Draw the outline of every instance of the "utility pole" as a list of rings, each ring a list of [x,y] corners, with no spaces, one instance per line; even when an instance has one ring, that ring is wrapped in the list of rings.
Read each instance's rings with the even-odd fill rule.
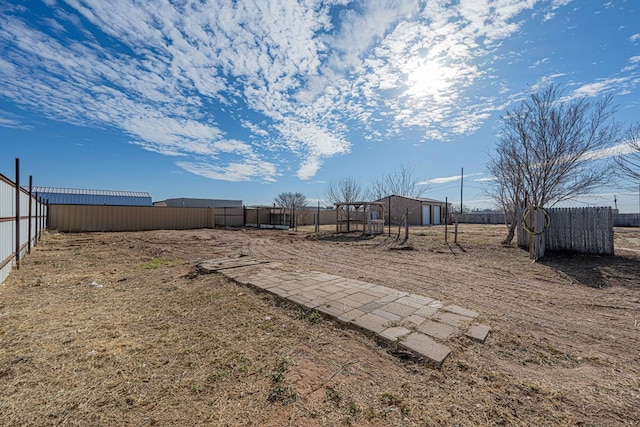
[[[448,197],[445,197],[445,242],[449,241],[448,240]]]
[[[461,181],[460,198],[461,202],[460,213],[461,215],[463,212],[463,186],[464,172],[463,174],[464,169],[462,167],[461,169]]]

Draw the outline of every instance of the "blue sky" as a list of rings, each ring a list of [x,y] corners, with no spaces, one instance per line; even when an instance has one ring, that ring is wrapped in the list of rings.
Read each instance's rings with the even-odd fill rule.
[[[300,191],[312,202],[322,198],[329,182],[352,176],[365,186],[402,165],[412,168],[419,179],[430,182],[424,197],[460,202],[460,170],[464,169],[464,205],[469,208],[492,207],[483,191],[490,178],[485,171],[489,154],[494,148],[502,114],[530,92],[554,83],[565,89],[567,96],[601,97],[613,93],[617,121],[629,124],[640,119],[640,3],[635,0],[596,1],[592,0],[320,1],[134,0],[0,0],[0,173],[13,179],[15,158],[21,158],[22,182],[33,174],[34,185],[149,192],[155,201],[177,197],[240,199],[248,205],[270,204],[281,191]],[[580,198],[571,205],[614,205],[614,194],[622,211],[638,212],[638,184],[616,183],[592,196]]]

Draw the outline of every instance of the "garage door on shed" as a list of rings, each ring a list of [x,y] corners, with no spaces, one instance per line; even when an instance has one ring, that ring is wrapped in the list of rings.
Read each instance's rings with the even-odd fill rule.
[[[433,224],[435,224],[437,225],[441,223],[441,206],[434,206]]]
[[[431,223],[431,206],[429,205],[422,205],[422,225],[430,225]]]

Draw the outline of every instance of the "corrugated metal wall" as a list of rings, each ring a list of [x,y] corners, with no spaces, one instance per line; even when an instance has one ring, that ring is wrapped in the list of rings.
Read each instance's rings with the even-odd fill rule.
[[[19,209],[19,223],[16,224],[16,184],[0,174],[0,284],[7,278],[12,268],[21,257],[27,253],[30,248],[36,244],[44,227],[44,219],[47,213],[47,207],[37,199],[35,195],[29,197],[29,193],[23,189],[20,190]],[[16,246],[20,248],[16,252]],[[19,239],[19,245],[16,244]]]
[[[505,214],[500,212],[472,212],[461,214],[459,213],[455,214],[455,220],[452,215],[451,222],[457,220],[458,223],[483,224],[505,224],[507,220]]]
[[[4,177],[0,176],[0,267],[0,284],[4,281],[8,275],[13,265],[12,261],[15,255],[15,186],[11,183],[7,181]]]
[[[395,225],[402,222],[405,214],[408,208],[409,214],[408,223],[413,226],[437,224],[444,224],[446,203],[434,200],[421,199],[417,199],[393,195],[391,198],[391,202],[389,207],[389,197],[376,200],[384,203],[385,215],[385,224],[388,224],[388,216],[391,211],[391,222]],[[428,207],[429,211],[428,223],[423,216],[423,207]],[[433,218],[438,212],[437,206],[439,209],[438,222]]]
[[[317,214],[317,209],[309,207],[303,210],[302,214],[298,218],[298,225],[315,225],[315,217]],[[326,225],[335,224],[336,220],[336,209],[320,209],[320,225]]]
[[[619,227],[640,227],[640,214],[614,214],[614,226]]]
[[[48,225],[49,229],[67,232],[116,231],[137,231],[167,229],[177,230],[186,229],[213,228],[216,223],[215,218],[216,210],[211,208],[181,208],[142,206],[107,206],[85,205],[51,205]]]
[[[121,206],[67,205],[51,205],[49,219],[48,228],[64,232],[119,231],[138,231],[164,229],[189,229],[223,227],[242,227],[246,224],[256,226],[260,224],[268,224],[281,225],[273,222],[278,219],[271,211],[277,212],[278,208],[197,208]],[[335,210],[321,210],[321,224],[335,224]],[[313,224],[315,210],[307,209],[300,217],[299,225],[308,224]]]

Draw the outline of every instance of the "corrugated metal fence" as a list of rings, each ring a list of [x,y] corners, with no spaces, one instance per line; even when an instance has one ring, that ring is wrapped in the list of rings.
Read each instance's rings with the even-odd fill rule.
[[[454,222],[457,220],[458,223],[483,224],[507,224],[506,214],[499,212],[472,212],[470,213],[465,213],[461,214],[459,213],[451,214],[451,218],[450,222]]]
[[[139,231],[165,229],[179,230],[186,229],[213,228],[216,224],[217,209],[211,208],[182,208],[142,206],[58,205],[50,205],[50,212],[48,224],[49,229],[63,232],[126,231]]]
[[[640,214],[614,214],[614,226],[619,227],[640,227]]]
[[[279,226],[287,226],[291,225],[291,215],[288,209],[276,207],[259,207],[255,208],[244,208],[245,225],[249,227],[259,227],[264,225]],[[335,224],[336,213],[335,209],[318,209],[310,207],[306,207],[296,213],[295,222],[299,225],[312,225],[316,223],[319,213],[319,225]]]
[[[549,251],[568,251],[586,254],[614,255],[613,210],[609,207],[586,207],[584,208],[556,208],[548,209],[549,218],[549,224],[543,235],[545,248]],[[518,226],[518,245],[522,247],[529,247],[530,234],[523,230],[523,226]],[[523,219],[521,214],[518,219]]]
[[[48,228],[64,232],[118,231],[138,231],[164,229],[189,229],[223,227],[235,227],[286,224],[287,217],[283,215],[282,210],[277,208],[245,208],[241,207],[217,208],[188,208],[184,207],[136,206],[82,205],[50,205],[49,212]],[[313,224],[315,211],[310,209],[299,215],[298,225]],[[321,211],[321,224],[335,222],[335,210]]]
[[[0,174],[0,283],[4,282],[14,265],[19,267],[20,259],[30,251],[31,247],[36,245],[44,227],[47,214],[47,207],[40,197],[20,187],[20,183],[15,183],[4,176]],[[19,177],[19,163],[16,162],[17,175]]]

